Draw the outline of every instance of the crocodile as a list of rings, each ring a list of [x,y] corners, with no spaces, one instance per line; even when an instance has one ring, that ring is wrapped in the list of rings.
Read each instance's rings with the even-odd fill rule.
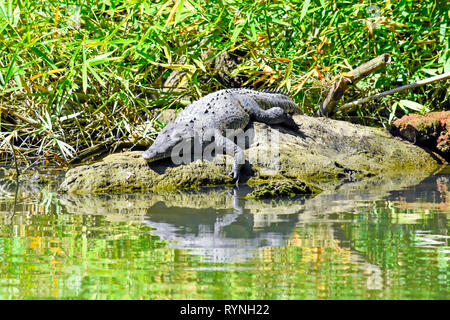
[[[206,143],[205,132],[208,130],[214,134],[214,143],[215,147],[234,157],[232,170],[229,174],[237,184],[240,174],[240,170],[245,161],[243,149],[225,135],[226,131],[231,130],[245,129],[252,120],[268,124],[281,124],[293,130],[299,130],[297,125],[292,118],[292,114],[299,111],[298,107],[286,92],[275,89],[271,89],[262,91],[244,88],[235,88],[233,89],[223,89],[209,94],[192,103],[179,113],[173,123],[169,124],[162,129],[152,144],[142,155],[147,162],[151,162],[170,157],[174,148],[181,143],[189,140],[193,141],[194,136],[199,137],[203,149]]]

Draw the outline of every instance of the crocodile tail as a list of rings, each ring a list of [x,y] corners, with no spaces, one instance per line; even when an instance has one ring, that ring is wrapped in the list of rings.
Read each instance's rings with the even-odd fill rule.
[[[291,97],[290,93],[286,89],[274,88],[256,89],[249,87],[240,87],[238,88],[233,88],[227,89],[225,90],[236,92],[236,91],[242,93],[263,93],[276,94],[280,94],[289,97]]]
[[[281,94],[290,97],[290,95],[288,91],[284,89],[276,88],[267,88],[259,91],[266,93],[279,94]]]

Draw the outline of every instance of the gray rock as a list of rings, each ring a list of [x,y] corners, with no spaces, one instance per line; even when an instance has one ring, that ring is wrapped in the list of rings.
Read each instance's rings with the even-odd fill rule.
[[[438,168],[439,164],[432,156],[422,149],[412,144],[392,137],[386,130],[368,127],[330,119],[296,115],[292,118],[301,128],[300,133],[275,125],[271,126],[256,122],[249,127],[254,130],[254,134],[245,151],[245,157],[248,162],[244,165],[240,182],[254,186],[265,185],[272,181],[284,181],[303,182],[323,190],[331,190],[338,187],[355,185],[359,188],[364,187],[364,181],[382,180],[389,177],[403,175],[428,175]],[[171,191],[233,184],[232,178],[227,175],[231,168],[233,161],[232,157],[225,155],[218,155],[209,160],[197,160],[187,164],[174,165],[170,159],[163,160],[148,164],[142,157],[142,152],[126,152],[108,156],[98,163],[72,168],[66,173],[66,177],[60,187],[60,192],[77,193],[117,193],[141,191]],[[279,143],[266,143],[271,139]],[[275,154],[275,157],[266,157],[267,154]],[[278,147],[273,150],[274,145]]]

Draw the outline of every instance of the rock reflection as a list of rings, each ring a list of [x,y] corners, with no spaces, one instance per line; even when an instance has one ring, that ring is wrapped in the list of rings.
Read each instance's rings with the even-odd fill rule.
[[[367,202],[374,201],[387,196],[391,190],[397,190],[419,182],[424,176],[412,175],[407,177],[399,176],[387,178],[376,177],[342,185],[336,190],[324,192],[311,199],[303,198],[267,201],[242,200],[251,188],[243,187],[238,190],[214,189],[201,191],[121,195],[91,196],[62,195],[60,198],[68,212],[103,215],[109,221],[129,221],[144,222],[153,228],[152,234],[159,236],[161,240],[168,241],[168,248],[191,249],[190,253],[203,256],[204,261],[217,262],[246,261],[260,248],[286,246],[293,236],[297,226],[312,223],[319,223],[328,230],[311,236],[319,243],[336,243],[341,247],[350,248],[349,240],[339,227],[347,217],[341,215],[337,217],[331,213],[349,213],[357,211],[358,207],[367,206]]]
[[[389,200],[393,201],[395,207],[400,209],[413,210],[417,209],[426,210],[438,210],[445,213],[450,213],[450,191],[449,193],[450,182],[449,178],[450,174],[450,167],[447,167],[442,170],[424,179],[419,185],[413,186],[404,190],[397,190],[390,193]]]

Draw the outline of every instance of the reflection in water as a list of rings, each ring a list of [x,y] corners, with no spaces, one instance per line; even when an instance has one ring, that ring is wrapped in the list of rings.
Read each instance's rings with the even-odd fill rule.
[[[415,239],[415,244],[416,246],[425,247],[430,247],[443,246],[448,249],[449,249],[448,244],[448,239],[450,239],[450,236],[443,235],[437,234],[430,234],[430,231],[426,230],[418,230],[414,233],[416,234]],[[447,257],[446,259],[447,261],[450,257]],[[450,250],[446,250],[447,252]]]
[[[238,198],[247,194],[248,190],[239,193],[235,188],[231,193],[233,207],[219,210],[215,208],[192,208],[168,206],[164,203],[158,203],[150,208],[144,221],[155,229],[152,233],[158,235],[161,239],[170,241],[169,248],[195,249],[191,253],[203,256],[205,261],[220,262],[245,261],[254,254],[254,249],[266,247],[275,247],[284,246],[294,230],[297,219],[297,214],[280,215],[264,216],[264,226],[258,226],[258,215],[253,215],[250,210],[244,210],[244,201]],[[291,205],[299,201],[293,200]],[[229,197],[227,192],[222,195]],[[275,222],[269,219],[275,217]]]
[[[161,194],[137,194],[92,196],[57,195],[52,186],[43,187],[36,183],[22,183],[18,190],[12,181],[0,181],[0,273],[0,299],[65,298],[104,299],[228,299],[402,299],[406,298],[447,299],[450,280],[448,264],[449,257],[448,188],[450,172],[443,171],[425,179],[416,176],[398,177],[387,179],[374,178],[344,185],[332,192],[324,192],[311,199],[301,198],[272,201],[253,201],[241,199],[250,189],[228,190],[219,189]]]

